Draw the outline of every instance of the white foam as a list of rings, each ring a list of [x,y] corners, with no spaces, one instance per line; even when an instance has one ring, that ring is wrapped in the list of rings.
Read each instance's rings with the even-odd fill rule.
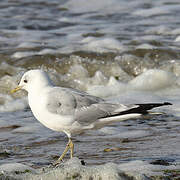
[[[177,29],[174,29],[170,32],[174,35],[179,35],[180,33],[180,28],[175,28]]]
[[[126,91],[127,89],[127,87],[125,83],[122,83],[118,81],[113,77],[112,76],[109,80],[107,85],[96,85],[88,87],[87,92],[90,94],[101,97],[105,97],[114,96],[120,93],[121,92]]]
[[[26,165],[19,163],[8,163],[6,164],[0,165],[0,171],[4,173],[4,172],[13,173],[17,172],[21,173],[26,172],[28,171],[29,173],[29,171],[34,172],[36,171],[32,168]]]
[[[177,28],[173,29],[167,26],[161,25],[156,25],[158,26],[154,26],[150,28],[145,32],[148,34],[152,33],[155,34],[172,35],[176,35],[177,36],[175,40],[176,41],[178,41],[179,37],[178,39],[180,32],[180,28]]]
[[[47,49],[44,49],[37,53],[39,55],[52,54],[56,54],[60,51],[54,49],[50,49],[46,48]]]
[[[0,98],[3,98],[4,103],[0,105],[0,112],[4,112],[15,111],[25,109],[28,105],[26,97],[19,99],[15,99],[13,98],[9,95],[0,94]]]
[[[41,44],[37,44],[32,42],[24,42],[20,43],[17,47],[20,48],[33,48],[41,46],[39,45]]]
[[[105,134],[114,135],[112,134],[117,134],[118,133],[119,135],[119,131],[124,131],[119,129],[120,128],[114,127],[104,127],[100,129],[97,131],[104,133]],[[122,129],[122,128],[121,127],[121,129]]]
[[[69,73],[74,77],[72,78],[76,78],[80,79],[89,77],[88,71],[81,65],[77,64],[73,65],[70,67],[68,74]]]
[[[37,180],[39,179],[48,180],[52,179],[54,180],[58,180],[59,178],[64,179],[97,179],[110,180],[126,179],[128,178],[129,180],[129,174],[122,171],[120,169],[117,164],[112,163],[108,163],[103,165],[95,166],[82,166],[80,160],[76,158],[72,158],[72,159],[64,163],[63,166],[43,173],[43,171],[41,174],[33,175],[27,176],[29,175],[24,176],[25,179]],[[145,176],[141,174],[142,175],[138,175],[134,173],[131,178],[133,178],[137,179],[137,175],[140,180],[146,180]]]
[[[177,36],[175,40],[177,42],[179,42],[180,40],[180,36]]]
[[[85,50],[95,52],[101,52],[99,53],[108,52],[122,52],[128,49],[126,48],[128,47],[123,46],[118,40],[111,38],[99,38],[89,37],[82,40],[82,42],[84,45],[83,49]]]
[[[156,47],[149,44],[142,44],[138,46],[137,45],[136,49],[155,49]]]
[[[86,90],[92,87],[101,86],[105,85],[106,83],[107,85],[108,79],[101,71],[96,71],[93,77],[89,77],[88,79],[84,79],[84,83],[85,83]]]
[[[126,128],[121,128],[117,127],[119,128],[113,127],[103,127],[105,128],[101,128],[99,131],[107,135],[102,137],[107,138],[120,138],[122,139],[131,138],[131,139],[143,137],[150,135],[150,132],[148,132],[145,130],[130,130],[130,131]]]
[[[126,172],[130,172],[128,173],[133,174],[135,172],[139,174],[145,174],[149,176],[156,175],[163,175],[163,170],[177,169],[179,168],[173,165],[168,166],[158,165],[149,164],[148,162],[139,160],[135,160],[137,161],[133,161],[126,163],[119,164],[118,167],[122,170]]]
[[[128,85],[132,87],[132,89],[141,90],[151,91],[152,90],[157,90],[165,88],[171,88],[171,86],[175,84],[176,78],[172,73],[161,70],[155,69],[150,69],[140,75],[129,82]]]
[[[172,29],[166,26],[162,25],[158,26],[160,25],[153,27],[147,29],[146,34],[158,34],[162,35],[160,34],[167,35],[171,34]]]
[[[113,10],[113,13],[121,11],[122,12],[124,10],[128,10],[130,7],[127,6],[125,2],[117,3],[120,1],[116,0],[101,0],[97,1],[95,0],[88,1],[80,0],[76,0],[76,2],[72,0],[68,1],[64,5],[64,7],[73,12],[73,13],[77,13],[94,12],[99,12],[107,14],[111,14]]]
[[[0,69],[1,73],[3,73],[15,76],[19,74],[19,71],[23,71],[25,69],[21,67],[16,67],[5,62],[2,62],[0,65]]]
[[[130,92],[135,90],[138,91],[158,91],[163,90],[166,88],[170,88],[170,89],[177,84],[177,80],[178,80],[175,75],[169,72],[163,70],[155,69],[151,69],[146,71],[127,83],[124,83],[115,79],[114,77],[111,77],[106,85],[101,85],[89,86],[87,90],[87,92],[93,95],[99,96],[102,97],[108,97],[118,95],[125,92]]]
[[[130,179],[147,180],[153,176],[159,175],[163,176],[164,175],[162,171],[165,170],[170,170],[174,169],[175,170],[179,168],[180,168],[180,166],[169,165],[169,166],[158,165],[154,165],[149,163],[145,161],[138,160],[125,163],[122,163],[118,165],[114,163],[107,163],[102,165],[92,166],[82,166],[80,160],[76,158],[72,158],[66,162],[61,166],[55,169],[46,169],[45,171],[41,171],[41,173],[35,174],[27,174],[23,175],[24,179],[38,180],[39,179],[48,180],[52,179],[54,180],[58,180],[59,178],[64,179],[98,179],[109,180]]]
[[[30,51],[32,52],[29,51],[27,52],[16,52],[12,55],[12,59],[13,58],[17,59],[31,56],[38,54],[38,52],[36,52]]]
[[[164,14],[162,15],[171,13],[170,9],[169,11],[169,6],[163,6],[165,7],[160,6],[162,7],[155,7],[147,9],[139,9],[134,12],[133,11],[133,15],[135,15],[147,17],[152,16],[159,15]]]
[[[135,77],[142,73],[143,71],[153,67],[154,63],[155,62],[152,62],[148,57],[148,59],[147,61],[145,56],[144,59],[141,59],[134,55],[126,54],[124,54],[120,56],[116,56],[115,59],[118,62],[122,69],[130,75],[132,75],[134,76],[130,78],[132,79],[135,75]]]
[[[78,64],[75,63],[75,64],[71,66],[67,74],[64,75],[59,78],[63,79],[65,81],[71,82],[77,89],[86,90],[90,87],[98,85],[102,85],[107,84],[108,80],[108,78],[100,71],[96,71],[94,75],[95,76],[90,77],[89,73],[82,65]]]

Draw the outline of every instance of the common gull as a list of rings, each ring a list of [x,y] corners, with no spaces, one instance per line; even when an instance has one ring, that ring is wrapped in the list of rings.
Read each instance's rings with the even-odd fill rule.
[[[72,159],[74,152],[74,145],[71,139],[72,135],[74,134],[93,129],[97,129],[114,122],[123,121],[128,119],[137,118],[144,114],[147,114],[150,109],[157,107],[171,104],[167,102],[161,103],[136,104],[130,105],[126,105],[120,104],[110,103],[103,99],[98,97],[93,96],[81,91],[74,89],[70,88],[60,87],[54,86],[47,73],[42,70],[38,69],[28,71],[23,75],[19,84],[12,92],[13,93],[21,89],[27,90],[28,94],[28,99],[29,105],[34,115],[42,124],[51,129],[55,131],[64,132],[68,136],[69,140],[64,151],[55,164],[57,164],[62,161],[66,153],[70,148],[70,156]]]

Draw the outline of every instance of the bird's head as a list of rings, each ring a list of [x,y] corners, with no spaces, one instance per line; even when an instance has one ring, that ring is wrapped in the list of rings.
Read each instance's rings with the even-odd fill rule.
[[[42,70],[38,69],[34,70],[30,70],[25,73],[24,74],[21,79],[19,84],[16,88],[11,91],[11,93],[13,93],[19,90],[23,89],[27,91],[28,92],[32,91],[33,90],[38,90],[39,87],[42,88],[51,84],[51,82],[46,72]]]

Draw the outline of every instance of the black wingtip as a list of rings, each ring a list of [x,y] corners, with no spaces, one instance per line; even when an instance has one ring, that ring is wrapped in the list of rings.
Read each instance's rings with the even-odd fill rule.
[[[138,112],[139,110],[139,113],[144,114],[148,113],[148,110],[150,110],[154,108],[168,105],[172,105],[173,104],[169,102],[166,102],[162,103],[153,103],[139,104],[135,104],[139,106],[139,107],[132,109],[135,110]]]
[[[164,105],[174,105],[172,103],[168,102],[164,102]]]
[[[150,110],[154,108],[168,105],[173,105],[173,104],[169,102],[166,102],[162,103],[151,103],[139,104],[135,104],[139,106],[132,108],[128,110],[123,111],[113,115],[108,116],[110,117],[122,115],[128,114],[137,113],[144,115],[144,114],[148,114],[148,110]]]

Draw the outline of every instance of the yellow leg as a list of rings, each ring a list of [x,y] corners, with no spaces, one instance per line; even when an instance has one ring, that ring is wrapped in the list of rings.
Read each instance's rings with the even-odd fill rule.
[[[74,152],[74,145],[71,139],[70,140],[69,144],[70,152],[70,158],[73,158]]]
[[[68,144],[67,144],[65,149],[61,156],[59,158],[54,164],[55,165],[59,164],[61,162],[68,151],[70,148],[70,153],[71,151],[70,156],[72,159],[74,152],[74,145],[71,139],[69,138]]]

